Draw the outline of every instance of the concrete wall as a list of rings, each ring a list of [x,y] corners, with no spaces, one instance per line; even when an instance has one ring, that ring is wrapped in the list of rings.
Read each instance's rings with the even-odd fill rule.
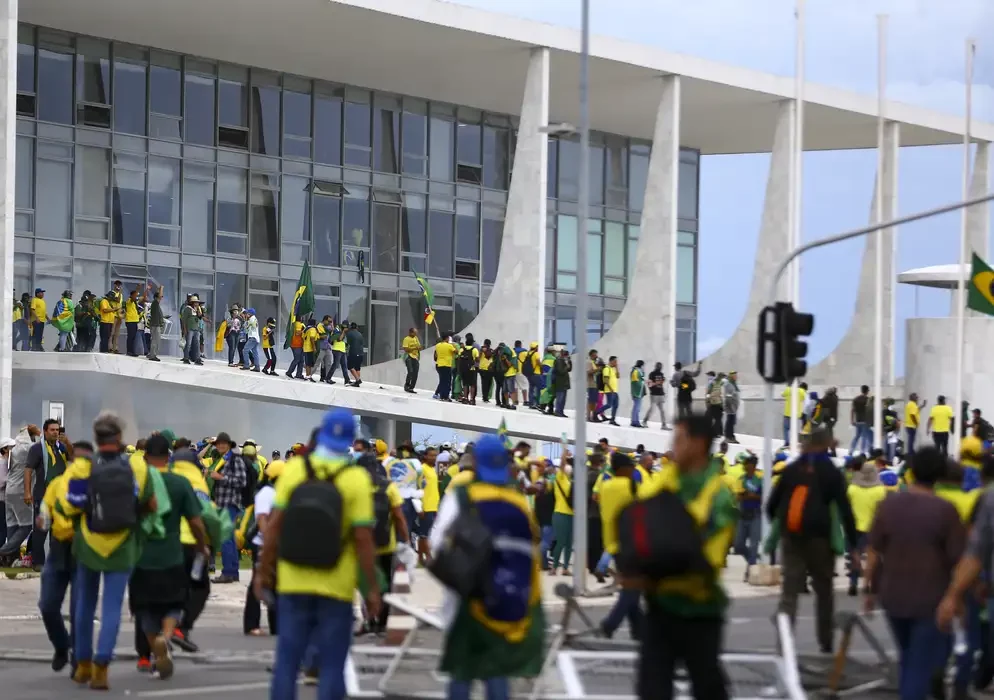
[[[951,405],[954,400],[956,364],[956,317],[909,319],[906,323],[907,343],[905,367],[907,387],[932,405],[938,395],[944,394]],[[990,360],[990,348],[994,346],[994,318],[973,316],[965,318],[964,353],[964,399],[974,407],[981,408],[988,417],[994,412],[994,365]]]
[[[12,390],[12,319],[14,267],[14,233],[16,125],[15,104],[17,44],[17,20],[18,0],[0,0],[0,184],[0,284],[0,435],[10,435],[10,398]],[[26,290],[17,290],[18,294]]]

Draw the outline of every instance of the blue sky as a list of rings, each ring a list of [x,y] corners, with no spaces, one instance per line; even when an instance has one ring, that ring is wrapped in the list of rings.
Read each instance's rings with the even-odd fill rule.
[[[807,0],[806,79],[869,94],[876,91],[876,14],[889,14],[887,97],[957,115],[964,114],[964,43],[968,36],[977,39],[973,118],[994,122],[994,3],[989,0]],[[592,32],[781,75],[794,74],[794,1],[784,0],[591,0]],[[744,312],[751,276],[756,245],[769,161],[769,155],[711,156],[702,160],[698,351],[702,355],[717,347],[734,330]],[[866,224],[869,216],[876,160],[875,151],[807,153],[804,160],[803,237],[808,240]],[[864,242],[854,241],[813,252],[803,259],[801,290],[802,306],[817,315],[810,359],[818,360],[833,349],[845,332],[855,303],[857,276]],[[902,149],[899,159],[899,214],[907,214],[960,198],[962,151],[951,147]],[[898,270],[957,261],[959,215],[947,215],[904,227],[898,239]],[[564,26],[579,27],[580,0],[456,0],[462,4]],[[904,320],[914,316],[946,316],[950,308],[947,292],[898,288],[897,362],[899,375],[903,368]]]

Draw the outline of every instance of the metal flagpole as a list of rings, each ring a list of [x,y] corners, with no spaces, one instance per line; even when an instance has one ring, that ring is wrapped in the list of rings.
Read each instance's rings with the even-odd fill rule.
[[[955,419],[954,429],[950,447],[952,455],[959,456],[962,414],[962,404],[964,397],[964,356],[966,289],[966,271],[968,267],[968,208],[961,211],[961,228],[959,258],[960,269],[957,292],[956,346],[957,350],[955,387],[953,411]],[[972,100],[973,71],[976,46],[974,39],[967,39],[966,44],[965,95],[966,108],[963,143],[963,167],[962,180],[963,198],[968,200],[969,194],[971,156]]]
[[[796,248],[801,245],[802,237],[803,156],[804,146],[803,134],[804,106],[804,76],[805,0],[797,0],[795,12],[796,18],[795,67],[795,121],[793,153],[793,190],[791,195],[793,199],[792,216],[791,247]],[[792,450],[797,451],[799,447],[798,432],[799,401],[798,380],[792,382],[790,394],[790,419],[789,442]],[[800,259],[796,258],[791,267],[790,278],[790,298],[795,307],[800,305],[800,282],[801,266]]]
[[[589,0],[581,0],[581,40],[579,94],[580,106],[579,123],[581,151],[579,168],[576,317],[574,324],[576,362],[573,370],[574,426],[574,446],[573,489],[582,496],[574,499],[574,539],[573,586],[575,595],[582,595],[585,590],[587,540],[587,501],[586,434],[587,406],[586,388],[588,304],[587,287],[587,240],[589,197]]]
[[[873,449],[879,449],[883,446],[882,403],[883,355],[883,290],[884,286],[883,271],[884,242],[882,235],[878,235],[873,242],[875,249],[875,273],[874,278],[875,300],[873,384]],[[885,126],[884,114],[885,106],[886,68],[886,37],[888,16],[878,14],[878,84],[877,88],[878,106],[877,131],[877,170],[874,206],[875,222],[883,222],[883,213]]]

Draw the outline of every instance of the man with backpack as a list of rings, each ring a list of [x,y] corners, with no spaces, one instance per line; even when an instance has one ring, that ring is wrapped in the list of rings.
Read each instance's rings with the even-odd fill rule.
[[[207,475],[212,485],[212,499],[219,509],[227,511],[232,522],[236,522],[242,509],[252,502],[258,477],[253,467],[251,476],[243,457],[234,450],[235,444],[230,436],[225,432],[220,432],[214,440],[213,447],[217,454],[214,465]],[[231,537],[221,545],[222,573],[211,582],[220,585],[239,581],[239,552],[232,533]]]
[[[449,675],[448,697],[454,700],[469,700],[473,681],[483,681],[489,700],[510,698],[510,678],[537,676],[541,669],[545,627],[539,571],[538,527],[525,496],[511,484],[510,455],[499,437],[487,434],[474,445],[475,479],[466,485],[452,488],[443,500],[431,538],[432,550],[437,554],[429,569],[446,587],[442,616],[445,632],[440,669]]]
[[[517,348],[522,377],[528,388],[528,394],[526,404],[531,408],[537,408],[539,396],[542,388],[542,365],[537,342],[533,342],[526,352],[520,346]]]
[[[858,537],[844,477],[827,452],[831,445],[829,431],[822,426],[812,431],[803,448],[801,455],[784,469],[767,502],[766,514],[779,530],[783,556],[782,562],[783,580],[779,609],[789,615],[792,625],[796,617],[798,596],[802,593],[810,576],[816,597],[817,637],[822,653],[832,653],[834,601],[833,584],[835,557],[858,547]],[[840,525],[845,536],[845,543],[839,542]]]
[[[475,405],[477,389],[477,370],[480,352],[475,345],[473,334],[467,334],[464,344],[459,352],[458,361],[458,370],[462,386],[460,401],[465,404]]]
[[[716,375],[712,372],[708,372],[709,379],[707,389],[706,402],[708,415],[711,419],[712,423],[712,433],[714,438],[721,437],[723,430],[724,402],[723,387],[725,379],[724,373],[719,373]]]
[[[333,408],[326,414],[315,436],[313,452],[289,459],[279,480],[254,582],[255,595],[265,601],[278,594],[279,630],[270,694],[275,699],[296,700],[298,674],[309,646],[314,650],[313,666],[319,670],[318,698],[345,698],[346,692],[344,673],[352,638],[353,600],[361,572],[365,584],[366,609],[371,618],[377,618],[382,604],[375,562],[373,487],[368,471],[354,464],[347,453],[355,438],[355,416],[347,409]],[[326,533],[325,537],[315,537],[315,533]]]
[[[696,388],[696,383],[693,379],[698,376],[702,370],[700,362],[696,371],[691,372],[683,367],[682,363],[676,362],[674,365],[674,372],[670,381],[670,385],[677,390],[676,400],[677,404],[677,415],[679,419],[691,415],[693,396],[693,392]]]
[[[108,666],[112,658],[120,626],[122,605],[130,576],[141,554],[141,519],[156,512],[157,504],[148,467],[142,459],[129,460],[122,442],[123,424],[115,414],[105,412],[98,415],[93,426],[97,454],[93,459],[79,458],[66,470],[67,491],[57,503],[63,514],[76,520],[73,549],[78,564],[74,582],[77,603],[74,612],[74,653],[77,665],[72,680],[95,689],[108,690]],[[94,620],[101,580],[103,584],[100,628],[95,654],[93,647]]]

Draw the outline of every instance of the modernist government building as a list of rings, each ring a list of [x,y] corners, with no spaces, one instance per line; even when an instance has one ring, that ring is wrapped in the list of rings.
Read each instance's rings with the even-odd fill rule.
[[[45,288],[51,309],[63,289],[104,295],[113,280],[164,287],[164,309],[172,316],[161,355],[179,355],[179,305],[192,292],[205,302],[216,325],[234,301],[254,307],[260,320],[275,317],[281,336],[303,262],[311,265],[318,314],[356,322],[366,337],[370,379],[400,384],[399,339],[414,325],[431,346],[436,331],[423,328],[423,301],[412,272],[424,274],[433,286],[440,329],[472,333],[480,340],[572,343],[580,331],[603,353],[619,355],[623,361],[696,361],[699,169],[701,155],[772,152],[750,307],[739,330],[709,363],[753,378],[753,321],[773,263],[789,247],[787,214],[794,107],[792,80],[595,36],[591,48],[590,220],[587,231],[577,230],[579,139],[553,125],[578,122],[579,36],[577,32],[433,0],[0,0],[5,175],[0,404],[17,388],[31,398],[14,399],[14,420],[39,410],[36,382],[56,358],[10,359],[10,294]],[[876,107],[874,99],[820,86],[808,86],[805,125],[805,149],[876,148]],[[886,215],[895,212],[898,146],[954,143],[962,138],[961,120],[905,105],[889,104],[884,189]],[[847,385],[846,354],[872,332],[872,308],[858,307],[850,336],[817,375]],[[577,236],[587,236],[589,318],[576,319]],[[978,125],[978,141],[994,139],[994,127]],[[977,154],[986,186],[986,141]],[[419,387],[430,387],[435,374],[425,366]],[[45,349],[55,348],[56,330],[47,327]],[[0,430],[11,418],[9,405],[0,410]],[[863,265],[873,270],[872,250]]]

